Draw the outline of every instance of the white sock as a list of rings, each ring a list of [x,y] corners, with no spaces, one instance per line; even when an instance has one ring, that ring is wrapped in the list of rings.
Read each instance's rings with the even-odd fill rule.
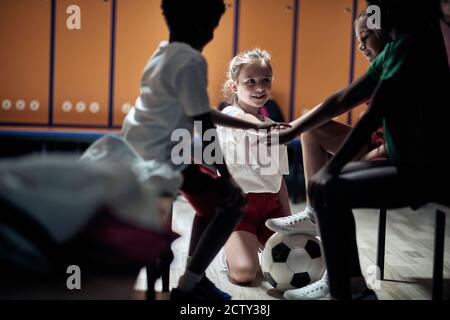
[[[187,292],[193,290],[203,277],[203,274],[200,275],[192,272],[188,270],[186,270],[183,276],[180,277],[178,285],[178,289],[183,292]]]

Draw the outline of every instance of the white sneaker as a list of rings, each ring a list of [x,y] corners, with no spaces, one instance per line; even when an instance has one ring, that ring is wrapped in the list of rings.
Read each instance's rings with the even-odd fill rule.
[[[283,295],[285,299],[290,300],[313,300],[328,299],[330,298],[328,280],[327,276],[325,271],[324,276],[319,280],[309,285],[302,288],[289,290],[285,291],[284,295]]]
[[[318,234],[317,227],[316,223],[312,221],[310,215],[304,211],[289,216],[271,219],[266,220],[265,225],[271,230],[278,233],[287,235],[296,234],[305,234],[315,236]]]

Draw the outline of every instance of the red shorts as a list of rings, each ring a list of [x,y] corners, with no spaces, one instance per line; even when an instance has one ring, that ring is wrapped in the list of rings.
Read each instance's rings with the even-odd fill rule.
[[[219,176],[210,169],[202,165],[196,164],[192,164],[182,171],[183,178],[183,184],[180,190],[184,197],[186,198],[196,211],[196,214],[203,217],[211,217],[215,214],[215,210],[219,207],[225,205],[225,200],[229,198],[230,193],[233,190],[230,183],[225,179]]]
[[[279,199],[278,193],[247,193],[247,204],[244,209],[244,213],[243,217],[235,229],[235,231],[245,231],[256,235],[261,244],[265,245],[265,244],[268,239],[274,232],[269,229],[265,226],[265,221],[269,219],[287,216],[290,215],[284,209]]]

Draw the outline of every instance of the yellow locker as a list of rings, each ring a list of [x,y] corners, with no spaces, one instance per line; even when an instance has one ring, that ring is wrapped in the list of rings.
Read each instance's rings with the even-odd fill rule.
[[[111,49],[111,24],[112,0],[56,0],[56,14],[54,93],[53,123],[60,125],[103,126],[108,125],[109,107],[110,59]],[[77,22],[81,22],[78,26]]]
[[[2,0],[0,4],[0,57],[1,68],[0,77],[0,122],[19,123],[48,124],[48,119],[50,59],[50,30],[51,2],[47,0],[22,0],[8,1]]]
[[[358,79],[362,75],[367,72],[369,65],[367,60],[362,53],[359,52],[358,47],[359,45],[357,40],[355,37],[355,50],[354,54],[355,54],[354,76],[354,80]],[[352,125],[354,126],[358,121],[363,112],[367,110],[367,106],[368,105],[364,104],[352,110]],[[357,15],[366,8],[366,0],[358,0]]]
[[[294,0],[241,0],[239,27],[238,52],[256,47],[267,50],[271,53],[274,72],[274,78],[272,94],[277,103],[279,104],[285,118],[288,120],[289,114],[290,101],[292,48],[293,37],[294,7]]]
[[[114,90],[114,126],[121,126],[124,117],[135,101],[139,93],[139,87],[143,68],[154,51],[162,40],[168,40],[169,33],[160,8],[161,0],[117,0],[117,11]],[[227,9],[214,33],[214,39],[205,48],[203,53],[208,63],[208,91],[211,105],[216,106],[222,99],[221,89],[225,78],[225,72],[232,55],[234,10],[232,1],[226,1]]]
[[[295,94],[295,116],[299,117],[306,111],[314,107],[334,92],[348,85],[350,76],[351,38],[353,30],[352,13],[352,0],[301,0],[299,11],[299,27],[297,37],[298,48],[297,53],[296,87]],[[347,113],[337,119],[342,122],[347,122]]]
[[[121,126],[125,115],[134,104],[136,99],[139,94],[140,83],[142,72],[148,60],[159,45],[162,40],[168,40],[169,32],[164,20],[160,6],[161,0],[117,0],[115,55],[114,96],[113,122],[114,126]]]
[[[222,89],[225,81],[229,63],[233,55],[233,43],[234,21],[235,8],[234,7],[234,1],[230,0],[225,0],[226,10],[220,21],[219,25],[214,32],[214,39],[204,48],[203,52],[208,64],[208,93],[211,106],[217,106],[223,99]]]

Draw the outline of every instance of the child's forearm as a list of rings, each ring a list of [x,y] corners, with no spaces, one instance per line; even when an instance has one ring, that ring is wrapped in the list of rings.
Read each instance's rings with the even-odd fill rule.
[[[376,82],[367,74],[366,74],[346,88],[330,96],[322,103],[306,114],[295,120],[291,124],[292,128],[285,130],[280,133],[280,143],[286,143],[299,136],[303,132],[311,130],[320,126],[331,120],[335,117],[341,115],[350,110],[369,98],[376,86]]]
[[[300,136],[302,133],[313,129],[320,126],[329,121],[334,117],[334,114],[339,114],[340,110],[337,101],[337,94],[335,94],[306,114],[298,118],[290,123],[292,127],[288,129],[281,131],[279,137],[279,144],[286,144]]]
[[[203,150],[211,143],[218,143],[218,139],[217,132],[210,113],[206,113],[199,116],[194,117],[194,121],[198,121],[201,122],[203,131],[206,132],[210,129],[214,129],[214,141],[204,141],[202,136],[202,146]],[[217,162],[213,164],[217,169],[222,177],[229,179],[231,176],[228,170],[222,151],[221,147],[214,148],[215,153],[216,151],[215,159],[219,159],[218,164]]]
[[[225,127],[230,127],[238,129],[245,129],[243,130],[252,129],[256,130],[260,129],[258,123],[255,123],[247,121],[234,117],[229,116],[215,109],[211,109],[211,113],[212,119],[214,123]]]
[[[389,105],[392,94],[392,86],[385,81],[380,84],[376,90],[376,94],[368,109],[364,115],[363,115],[342,146],[331,160],[328,165],[331,174],[338,174],[344,166],[353,159],[364,146],[369,139],[372,133],[379,127],[386,109],[389,108]]]

